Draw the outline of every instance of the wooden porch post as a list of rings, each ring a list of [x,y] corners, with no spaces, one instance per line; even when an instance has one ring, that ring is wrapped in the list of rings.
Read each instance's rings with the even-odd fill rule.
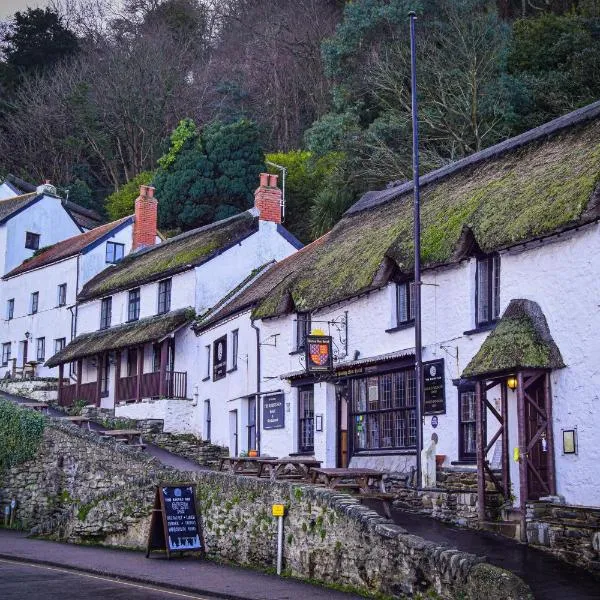
[[[64,368],[64,364],[62,363],[60,364],[59,365],[59,369],[58,392],[58,404],[62,406],[63,404],[63,384]]]
[[[547,446],[548,485],[551,495],[556,495],[556,484],[555,469],[554,448],[553,423],[551,385],[550,378],[550,373],[546,372],[544,378],[544,397],[547,425],[546,432]]]
[[[115,406],[119,401],[119,386],[121,375],[121,352],[119,349],[116,353],[115,376],[115,383],[114,400]]]
[[[476,436],[477,458],[477,479],[478,501],[478,518],[480,523],[484,521],[486,513],[485,508],[485,491],[486,489],[484,464],[485,458],[484,454],[485,450],[484,413],[484,397],[485,393],[484,383],[477,381],[475,386],[476,394]]]
[[[169,340],[168,338],[162,341],[160,349],[160,364],[159,395],[162,398],[166,398],[168,393],[166,377],[167,377],[167,364],[168,358]]]
[[[526,502],[528,495],[527,443],[526,428],[526,416],[524,396],[524,381],[523,372],[519,371],[517,375],[517,401],[518,423],[519,466],[519,503],[521,514],[521,542],[526,540],[525,520]]]
[[[507,386],[504,380],[501,383],[501,404],[502,424],[503,428],[502,433],[502,457],[501,461],[502,467],[502,476],[505,500],[507,500],[510,496],[509,446],[508,410],[507,391]]]
[[[76,387],[75,394],[75,399],[80,399],[81,386],[82,376],[82,367],[83,361],[80,357],[77,361]]]
[[[101,384],[102,374],[104,355],[99,353],[97,356],[97,378],[95,392],[95,403],[96,407],[100,407],[101,399]]]
[[[138,346],[137,351],[137,369],[136,392],[136,402],[141,402],[142,396],[142,382],[143,370],[144,350],[144,346]]]

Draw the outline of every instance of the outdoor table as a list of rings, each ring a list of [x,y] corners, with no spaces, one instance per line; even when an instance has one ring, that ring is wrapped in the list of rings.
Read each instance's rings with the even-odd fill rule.
[[[383,481],[384,472],[372,469],[364,468],[311,468],[311,481],[316,484],[318,480],[322,480],[326,486],[336,489],[347,487],[356,487],[360,493],[366,494],[370,493],[369,483],[370,481],[379,488],[382,493],[386,493]],[[351,483],[343,483],[342,480],[351,480]]]
[[[42,412],[47,410],[50,406],[46,403],[42,402],[25,402],[19,404],[20,406],[32,409],[38,411]]]
[[[309,472],[312,467],[320,467],[321,462],[312,458],[285,457],[278,459],[262,459],[258,461],[259,465],[258,476],[260,477],[266,474],[273,480],[283,478],[288,478],[309,479]]]
[[[106,430],[99,432],[103,435],[114,438],[120,439],[126,443],[132,445],[139,446],[143,448],[145,447],[142,440],[142,433],[140,430],[130,429],[116,429],[114,430]]]
[[[227,457],[221,458],[219,468],[220,471],[226,470],[225,469],[226,464],[232,472],[236,474],[245,474],[258,475],[260,468],[259,462],[262,460],[270,460],[278,458],[276,457],[264,457]]]
[[[61,418],[66,421],[68,421],[82,428],[86,425],[89,431],[91,429],[90,424],[90,419],[86,417],[80,416],[66,416]]]

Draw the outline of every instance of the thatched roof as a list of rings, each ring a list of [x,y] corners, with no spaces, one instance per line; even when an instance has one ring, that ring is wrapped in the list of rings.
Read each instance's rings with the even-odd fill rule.
[[[130,254],[117,264],[104,270],[86,283],[78,297],[79,302],[103,296],[168,277],[199,265],[207,261],[241,241],[258,230],[258,217],[254,210],[250,210],[230,218],[181,234],[162,243]]]
[[[193,320],[195,313],[192,308],[184,308],[162,315],[158,315],[142,319],[138,321],[117,326],[104,330],[79,335],[68,344],[64,349],[53,356],[46,362],[46,366],[54,367],[60,364],[68,363],[78,359],[96,355],[105,351],[116,350],[152,342],[158,341]]]
[[[539,305],[534,301],[523,299],[512,299],[496,327],[488,336],[477,353],[463,371],[462,378],[480,378],[527,369],[557,369],[565,366],[560,352],[550,333],[546,319]]]
[[[422,177],[422,264],[425,269],[457,262],[478,252],[491,252],[597,220],[600,216],[600,101],[538,128]],[[385,285],[394,276],[411,275],[413,267],[413,219],[412,184],[407,183],[378,192],[369,192],[347,212],[342,220],[325,236],[269,270],[216,315],[222,317],[243,307],[252,306],[254,318],[274,317],[288,312],[313,310]]]

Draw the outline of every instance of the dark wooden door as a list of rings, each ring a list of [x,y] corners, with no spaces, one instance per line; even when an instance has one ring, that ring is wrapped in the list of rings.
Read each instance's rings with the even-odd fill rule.
[[[23,367],[28,361],[28,340],[25,340],[21,343],[23,343]]]
[[[547,417],[545,408],[544,387],[543,377],[541,377],[526,388],[525,402],[526,436],[528,451],[527,463],[528,473],[528,500],[535,500],[549,494],[549,481],[548,477],[549,469],[548,459],[549,447],[547,435]]]
[[[340,387],[336,390],[337,406],[337,448],[336,459],[337,467],[342,468],[347,468],[349,461],[349,449],[348,444],[349,440],[348,433],[348,401],[345,387]]]

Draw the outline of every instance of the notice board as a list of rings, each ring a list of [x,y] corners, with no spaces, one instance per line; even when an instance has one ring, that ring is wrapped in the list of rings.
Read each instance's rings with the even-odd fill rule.
[[[170,559],[170,552],[197,551],[204,551],[201,528],[196,510],[194,484],[160,485],[156,487],[155,501],[148,538],[147,557],[154,550],[164,550]]]
[[[275,429],[284,428],[285,426],[284,394],[282,393],[266,395],[263,398],[263,430]]]
[[[424,391],[424,415],[446,414],[445,391],[444,364],[444,359],[439,359],[432,361],[423,363]]]

